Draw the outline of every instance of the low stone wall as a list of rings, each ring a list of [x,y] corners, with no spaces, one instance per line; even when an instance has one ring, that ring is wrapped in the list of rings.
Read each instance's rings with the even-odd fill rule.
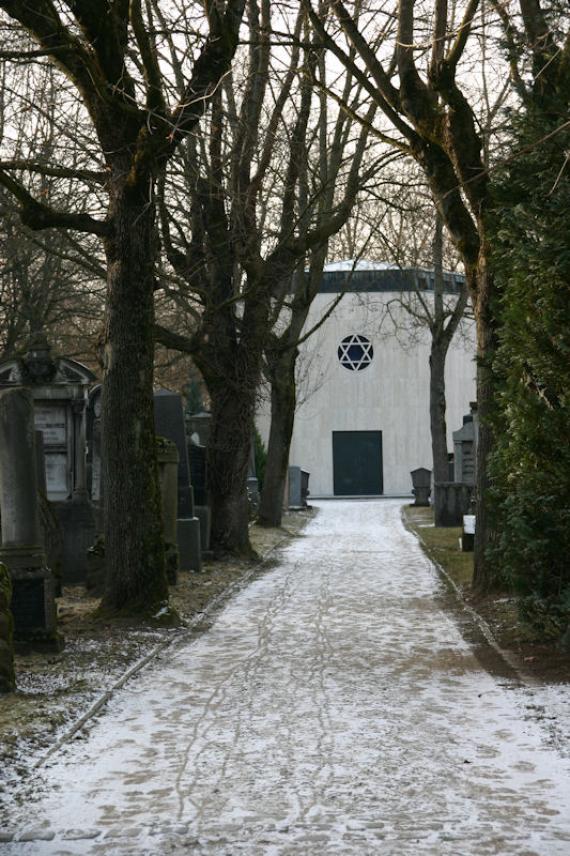
[[[14,659],[13,652],[13,621],[10,608],[12,591],[10,575],[7,566],[0,562],[0,693],[10,692],[15,689]]]

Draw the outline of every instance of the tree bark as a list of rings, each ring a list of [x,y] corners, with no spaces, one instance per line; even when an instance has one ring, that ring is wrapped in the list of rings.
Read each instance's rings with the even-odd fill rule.
[[[492,542],[495,530],[490,512],[488,494],[490,483],[488,472],[489,458],[494,446],[494,436],[491,419],[494,402],[495,385],[492,366],[496,343],[496,324],[492,308],[493,288],[493,277],[488,262],[488,249],[487,242],[483,241],[477,273],[477,296],[476,317],[477,339],[477,400],[479,424],[477,445],[476,476],[476,493],[477,521],[475,538],[473,586],[480,591],[489,591],[494,583],[492,569],[487,558],[487,551]]]
[[[289,454],[294,422],[296,403],[296,393],[295,372],[297,349],[292,348],[283,352],[273,361],[269,374],[271,386],[271,423],[267,454],[267,459],[258,521],[262,526],[277,527],[281,525],[285,490],[289,459]]]
[[[438,336],[432,336],[429,361],[430,369],[430,421],[433,463],[433,475],[434,483],[449,481],[448,468],[448,458],[446,412],[445,366],[447,351],[447,345],[441,342]]]
[[[211,404],[212,420],[207,452],[208,472],[208,487],[212,513],[211,545],[215,553],[231,552],[240,555],[249,556],[252,551],[249,539],[249,514],[247,492],[247,479],[254,425],[255,403],[255,389],[236,389],[231,381],[228,385],[218,382],[213,383],[206,378]]]
[[[145,193],[142,187],[129,188],[119,165],[110,192],[110,213],[111,235],[104,241],[108,267],[105,363],[102,406],[105,443],[104,468],[106,583],[103,606],[113,611],[121,610],[154,613],[168,598],[161,527],[160,498],[155,450],[153,404],[154,312],[154,260],[156,243],[154,229],[154,207],[148,196],[149,176]]]

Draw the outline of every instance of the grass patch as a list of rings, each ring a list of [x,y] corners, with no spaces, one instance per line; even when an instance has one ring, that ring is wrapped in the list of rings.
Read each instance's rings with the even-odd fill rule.
[[[459,589],[462,597],[487,623],[500,647],[510,652],[518,661],[521,667],[539,680],[547,682],[567,682],[570,678],[570,654],[560,651],[555,644],[540,637],[536,630],[521,620],[516,596],[509,592],[494,592],[484,595],[473,591],[471,585],[473,570],[473,553],[462,553],[460,543],[461,527],[434,527],[433,508],[405,506],[403,510],[403,518],[408,529],[416,534],[425,553],[432,561],[443,568]]]
[[[405,506],[404,511],[404,517],[407,527],[417,535],[425,552],[431,560],[440,565],[463,591],[470,589],[473,572],[473,553],[465,553],[460,550],[461,527],[434,527],[433,508],[427,507]]]

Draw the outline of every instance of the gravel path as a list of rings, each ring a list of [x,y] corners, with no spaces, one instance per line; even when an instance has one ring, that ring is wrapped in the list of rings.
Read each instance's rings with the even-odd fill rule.
[[[121,691],[82,737],[66,747],[38,774],[26,812],[13,811],[11,828],[0,833],[2,854],[105,854],[217,854],[257,856],[394,855],[553,856],[570,854],[570,761],[548,743],[546,728],[530,716],[528,690],[484,672],[450,616],[441,611],[441,587],[435,572],[401,522],[398,501],[363,502],[323,502],[318,516],[283,554],[281,564],[236,596],[204,635],[170,649]],[[541,694],[533,690],[533,707]]]

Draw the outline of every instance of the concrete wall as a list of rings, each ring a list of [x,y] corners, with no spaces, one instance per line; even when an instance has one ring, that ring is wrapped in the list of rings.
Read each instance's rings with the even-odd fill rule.
[[[402,308],[393,303],[399,295],[390,293],[346,294],[326,323],[301,346],[298,376],[299,404],[289,463],[310,471],[310,495],[333,496],[333,468],[332,431],[382,430],[384,494],[409,494],[411,490],[410,470],[420,467],[432,467],[429,421],[429,341],[427,333],[410,330],[408,317]],[[446,372],[449,451],[453,451],[452,434],[462,423],[463,414],[469,412],[469,402],[475,399],[475,372],[473,334],[472,328],[469,336],[458,336],[449,351]],[[352,333],[366,335],[373,342],[374,354],[372,364],[360,371],[349,371],[338,362],[337,349],[342,339]],[[322,315],[336,295],[322,294],[315,300],[307,326],[312,326]],[[261,407],[258,423],[262,436],[267,439],[269,428],[269,413],[267,405]],[[389,302],[402,330],[395,336],[393,324],[385,318],[385,306]]]

